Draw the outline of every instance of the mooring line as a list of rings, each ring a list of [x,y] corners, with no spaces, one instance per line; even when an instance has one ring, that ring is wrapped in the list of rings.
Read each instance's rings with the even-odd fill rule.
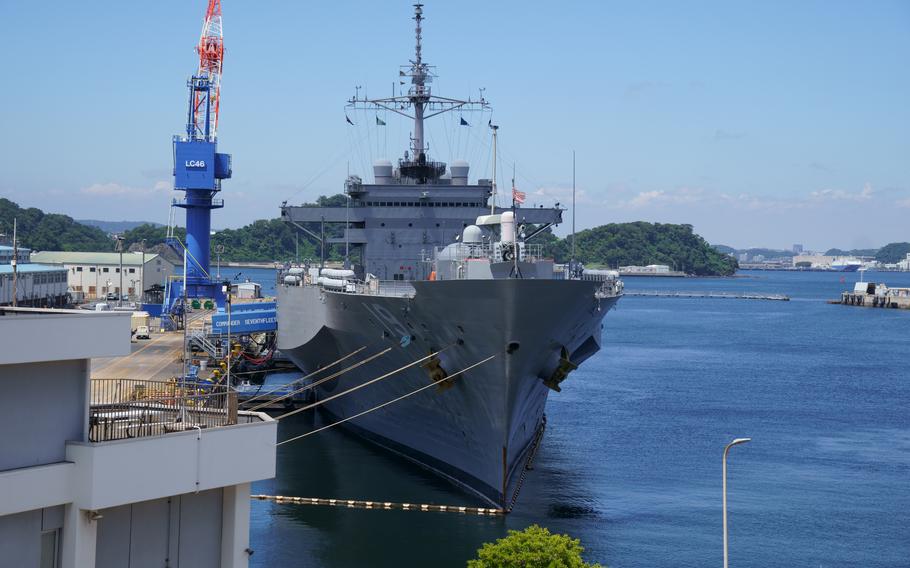
[[[262,397],[272,394],[286,387],[299,381],[305,380],[311,377],[329,369],[339,363],[353,356],[367,348],[367,346],[365,345],[343,357],[306,375],[284,384],[273,390],[252,397],[246,400],[243,404],[247,404]]]
[[[391,351],[393,347],[389,347],[352,365],[307,385],[281,396],[260,404],[247,410],[254,411],[269,406],[298,394],[304,391],[314,388],[347,372],[363,365]]]
[[[277,443],[276,446],[278,446],[301,439],[336,426],[367,414],[414,395],[429,388],[437,386],[441,383],[452,379],[466,372],[495,358],[497,354],[493,354],[485,359],[471,365],[438,381],[430,383],[403,395],[356,414],[298,436]],[[299,409],[279,417],[279,419],[302,410]]]
[[[314,408],[334,399],[338,398],[382,380],[390,377],[400,372],[432,358],[454,345],[453,343],[437,351],[419,359],[411,362],[399,368],[385,374],[323,399],[276,417],[276,421],[297,413]],[[313,384],[314,387],[318,382]]]
[[[424,512],[441,512],[496,516],[507,514],[505,509],[428,504],[417,504],[398,502],[337,499],[299,497],[258,494],[260,495],[251,495],[251,499],[272,501],[279,504],[291,504],[329,506],[352,508],[417,511]]]

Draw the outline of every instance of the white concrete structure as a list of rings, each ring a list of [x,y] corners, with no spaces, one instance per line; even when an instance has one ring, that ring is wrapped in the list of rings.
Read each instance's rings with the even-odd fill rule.
[[[123,264],[123,291],[120,290],[120,253],[75,252],[61,251],[42,251],[31,254],[31,262],[65,266],[68,270],[68,286],[71,291],[84,294],[85,299],[104,298],[108,293],[127,294],[134,299],[144,290],[155,284],[164,286],[168,278],[179,272],[173,264],[157,254],[136,252],[124,252],[122,256]]]
[[[899,269],[905,271],[910,271],[910,253],[907,253],[906,258],[903,260],[898,262],[897,264]]]
[[[792,257],[792,267],[813,268],[828,268],[835,261],[837,257],[829,255],[813,254],[799,254]]]
[[[195,426],[191,418],[180,423],[184,427],[163,429],[156,435],[149,433],[114,441],[90,442],[104,418],[116,419],[115,413],[99,413],[89,377],[90,358],[128,355],[130,313],[0,308],[0,390],[0,499],[0,565],[27,568],[61,567],[65,568],[163,566],[174,568],[235,568],[248,566],[250,481],[274,477],[277,423],[264,414],[221,410],[229,426]]]

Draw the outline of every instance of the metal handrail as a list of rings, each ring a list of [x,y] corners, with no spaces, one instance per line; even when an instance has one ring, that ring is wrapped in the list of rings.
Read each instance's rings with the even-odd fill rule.
[[[221,385],[195,384],[182,386],[172,381],[164,382],[129,379],[93,379],[91,383],[89,417],[89,442],[99,442],[138,437],[159,436],[195,427],[206,428],[237,424],[237,394]]]

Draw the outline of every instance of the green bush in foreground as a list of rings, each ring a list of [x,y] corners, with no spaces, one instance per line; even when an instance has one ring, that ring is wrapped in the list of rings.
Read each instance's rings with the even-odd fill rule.
[[[584,549],[578,539],[573,539],[567,535],[551,534],[549,530],[535,524],[522,531],[510,530],[508,536],[497,540],[495,543],[486,543],[479,549],[477,558],[468,561],[467,568],[510,568],[514,567],[531,568],[600,568],[600,565],[585,563],[581,556]]]

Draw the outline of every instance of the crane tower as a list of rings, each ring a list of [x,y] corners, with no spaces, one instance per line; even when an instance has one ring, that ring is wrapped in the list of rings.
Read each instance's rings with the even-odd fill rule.
[[[165,310],[170,312],[181,297],[214,299],[220,308],[224,301],[220,282],[215,282],[210,272],[210,245],[211,211],[223,207],[223,200],[214,198],[221,189],[221,181],[231,177],[231,155],[217,152],[217,132],[220,107],[220,89],[224,50],[221,7],[221,0],[209,0],[208,7],[199,42],[196,47],[199,58],[198,71],[188,80],[189,98],[186,131],[184,135],[175,136],[173,142],[174,168],[174,189],[186,193],[182,199],[174,198],[172,206],[186,210],[186,244],[170,237],[169,243],[186,257],[186,271],[185,290],[179,285],[172,286],[165,301]]]

